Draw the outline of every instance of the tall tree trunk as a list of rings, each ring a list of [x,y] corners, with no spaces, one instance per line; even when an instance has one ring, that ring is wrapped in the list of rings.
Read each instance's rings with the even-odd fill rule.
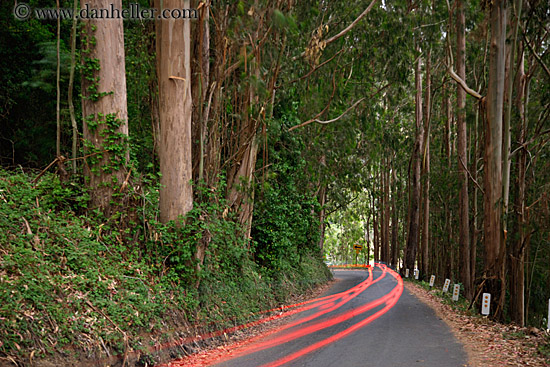
[[[319,224],[320,232],[319,247],[321,252],[323,251],[324,243],[325,227],[326,211],[325,207],[326,201],[326,187],[323,183],[322,185],[319,194],[319,203],[321,208],[319,214]]]
[[[471,278],[472,290],[475,285],[476,274],[477,252],[478,235],[480,231],[480,223],[479,225],[480,218],[478,206],[478,200],[479,188],[475,184],[472,201],[472,226],[470,246],[470,280]],[[479,125],[480,112],[479,103],[476,109],[474,129],[473,146],[473,158],[471,164],[471,170],[473,178],[477,183],[478,179],[478,160],[480,160],[482,154],[479,148],[482,143],[481,140],[482,136]]]
[[[91,192],[91,206],[99,208],[108,216],[111,211],[111,203],[116,187],[125,181],[125,166],[128,159],[127,139],[128,135],[124,40],[123,27],[123,19],[118,19],[90,19],[84,20],[85,35],[83,39],[82,59],[84,64],[82,82],[82,96],[83,134],[87,147],[87,152],[90,156],[85,164],[85,172]],[[81,0],[81,8],[88,6],[91,9],[104,9],[112,6],[120,11],[122,7],[121,0]]]
[[[452,119],[453,121],[451,102],[450,92],[447,91],[446,84],[445,87],[445,108],[446,114],[444,139],[445,151],[447,161],[447,165],[450,172],[451,164],[451,147],[452,125]]]
[[[367,210],[367,215],[365,231],[366,252],[366,263],[369,264],[370,262],[370,248],[371,244],[370,237],[370,221],[371,215],[370,211]]]
[[[415,112],[416,124],[416,136],[412,156],[411,193],[409,213],[409,227],[405,258],[405,268],[414,269],[418,246],[419,232],[419,223],[420,215],[419,211],[421,192],[421,170],[423,143],[424,137],[422,118],[422,89],[421,66],[421,57],[419,57],[415,68],[415,79],[416,95],[415,100],[416,108]]]
[[[155,162],[160,155],[159,146],[160,148],[160,126],[159,87],[156,67],[148,79],[148,104],[150,112],[152,136],[153,140],[153,153],[150,161]],[[145,26],[145,32],[149,35],[147,38],[147,51],[148,57],[156,58],[157,41],[155,33],[157,25],[156,22],[147,22]],[[152,8],[156,7],[155,0],[149,0],[150,7]],[[158,166],[154,168],[158,170]]]
[[[504,119],[503,134],[503,166],[502,170],[503,182],[503,213],[504,217],[503,224],[503,231],[506,234],[507,230],[507,218],[509,199],[510,176],[511,156],[510,158],[511,138],[510,123],[511,119],[512,103],[513,90],[515,54],[517,47],[517,36],[521,14],[523,0],[516,0],[514,5],[516,14],[516,19],[512,22],[513,32],[513,41],[511,47],[509,47],[509,61],[507,85],[506,107]],[[502,238],[506,243],[506,235]]]
[[[380,183],[382,192],[381,219],[381,261],[389,264],[389,205],[388,201],[389,197],[389,168],[387,156],[382,159],[384,163],[384,168],[380,170],[380,174],[381,182]]]
[[[193,148],[193,162],[195,163],[193,177],[197,181],[203,181],[205,173],[205,163],[206,141],[208,134],[208,124],[210,109],[210,104],[208,103],[208,97],[210,78],[210,29],[209,25],[210,13],[210,3],[207,1],[202,4],[193,37],[194,41],[194,47],[193,51],[196,56],[192,65],[192,85],[191,87],[193,95],[193,142],[198,141],[198,145]]]
[[[56,50],[56,113],[56,156],[59,157],[61,156],[61,132],[60,109],[61,92],[60,87],[60,72],[61,62],[60,58],[61,26],[61,17],[58,17],[57,22],[57,27]],[[60,9],[59,0],[56,0],[56,6],[59,11],[59,7]]]
[[[466,102],[466,91],[457,83],[457,121],[458,155],[458,168],[460,185],[459,200],[459,242],[460,264],[460,278],[464,288],[464,295],[470,301],[473,297],[473,283],[471,277],[470,235],[468,178],[467,169],[468,165],[467,146]],[[466,45],[465,38],[465,23],[464,4],[462,0],[457,0],[457,44],[456,67],[458,76],[463,80],[466,81],[465,60]]]
[[[192,147],[192,160],[195,164],[193,167],[193,180],[198,185],[204,185],[205,171],[204,165],[205,161],[206,141],[208,134],[208,130],[210,107],[210,103],[207,102],[210,76],[210,30],[209,26],[210,8],[210,1],[202,2],[195,32],[192,36],[194,45],[193,54],[196,55],[191,65],[192,71],[192,79],[191,89],[193,101],[192,126],[192,142],[199,142]],[[196,261],[196,274],[200,272],[204,262],[209,244],[212,238],[211,234],[206,230],[203,235],[196,245],[195,257]],[[198,278],[194,287],[198,288],[200,284],[200,278]],[[209,198],[201,197],[197,197],[196,200],[208,200]]]
[[[527,124],[524,103],[525,78],[524,69],[524,58],[522,50],[518,54],[519,60],[518,71],[516,81],[517,89],[516,105],[519,112],[520,120],[520,127],[518,133],[518,143],[521,148],[518,152],[517,165],[517,179],[516,183],[517,191],[515,210],[517,214],[515,241],[511,245],[511,249],[509,257],[510,265],[510,314],[512,321],[521,326],[525,325],[525,251],[528,241],[527,231],[526,194],[526,178],[528,151],[526,146]]]
[[[488,88],[487,99],[487,113],[485,133],[485,163],[484,186],[485,190],[484,205],[484,218],[485,246],[484,261],[485,291],[492,294],[491,308],[495,318],[499,318],[503,310],[505,291],[504,270],[505,250],[502,239],[502,139],[505,68],[506,14],[506,0],[495,0],[491,6],[490,12],[491,32]]]
[[[397,208],[396,203],[396,198],[398,194],[397,183],[397,174],[394,167],[392,172],[393,176],[393,181],[394,185],[392,191],[391,197],[392,215],[392,220],[391,229],[392,233],[391,242],[391,266],[397,267],[398,263],[399,249],[399,241],[398,237],[399,231],[399,225]]]
[[[375,202],[374,190],[372,196],[372,200],[373,220],[373,247],[374,245],[373,251],[374,261],[376,262],[380,261],[379,252],[380,245],[379,247],[379,245],[380,241],[378,227],[379,219],[378,221],[379,216],[377,214],[378,211]]]
[[[254,198],[253,177],[259,144],[257,134],[254,132],[252,136],[252,140],[248,145],[240,162],[239,169],[232,182],[231,186],[232,188],[229,194],[229,205],[239,212],[239,222],[245,226],[245,237],[249,239],[251,230]]]
[[[239,147],[246,147],[243,154],[235,160],[234,172],[229,179],[229,193],[228,200],[231,207],[235,210],[239,212],[239,221],[245,228],[245,237],[250,238],[252,225],[255,191],[254,184],[254,174],[259,146],[259,137],[257,132],[258,128],[261,124],[260,121],[264,115],[260,106],[260,99],[258,93],[257,86],[249,82],[247,95],[243,96],[243,102],[241,106],[241,113],[245,116],[245,122],[244,129],[239,132]],[[249,62],[245,61],[245,68],[251,80],[261,81],[260,66],[261,68],[261,51],[260,46],[257,42],[260,38],[260,33],[261,22],[259,12],[253,12],[254,21],[258,22],[258,29],[251,35],[251,45],[254,56]],[[247,60],[247,51],[245,46],[243,49],[244,59]],[[259,1],[255,0],[254,5],[257,10],[259,7]]]
[[[424,104],[424,129],[425,139],[423,153],[423,176],[424,180],[423,207],[421,250],[421,266],[422,264],[421,274],[426,277],[429,275],[429,235],[430,213],[430,136],[431,102],[431,50],[428,50],[426,58],[426,71],[425,78],[426,82]]]
[[[77,168],[77,160],[76,162],[78,143],[78,128],[76,120],[73,98],[75,68],[76,64],[76,49],[77,27],[77,20],[76,16],[77,10],[78,0],[74,0],[73,7],[73,17],[71,33],[71,41],[70,66],[68,88],[68,105],[72,128],[72,166],[73,174],[76,174]]]
[[[388,169],[385,172],[386,177],[385,180],[385,238],[386,243],[385,244],[386,259],[385,262],[389,265],[391,261],[390,242],[390,189],[392,181],[391,172],[392,168],[390,159],[386,157]]]
[[[503,214],[503,248],[508,249],[507,243],[509,199],[511,161],[510,151],[511,149],[511,128],[510,124],[512,112],[512,103],[514,80],[514,72],[515,54],[517,47],[517,36],[521,14],[523,0],[514,1],[515,15],[515,19],[511,19],[511,26],[514,30],[512,35],[513,41],[511,47],[507,47],[508,55],[508,60],[507,77],[505,83],[505,89],[506,93],[503,132],[503,150],[502,154],[503,158],[502,166],[503,202],[502,210]],[[524,323],[524,305],[523,303],[524,286],[523,265],[524,267],[523,240],[518,248],[517,243],[511,245],[509,252],[510,270],[510,313],[513,321],[522,326]],[[522,229],[522,223],[518,223],[518,233],[519,237],[523,237]],[[526,194],[521,192],[522,184],[518,181],[518,196]],[[525,169],[520,162],[518,162],[519,170]],[[518,221],[521,220],[522,214],[518,212]],[[518,175],[525,174],[525,172],[518,172]],[[518,201],[519,205],[525,204]],[[522,73],[518,69],[518,75]],[[518,94],[521,94],[517,87]],[[524,63],[520,63],[522,68]],[[520,159],[524,158],[520,154]]]
[[[160,210],[160,220],[164,222],[175,220],[180,216],[185,215],[193,206],[193,195],[191,183],[192,177],[191,134],[192,106],[191,81],[191,48],[190,21],[186,19],[157,20],[156,26],[157,42],[157,72],[159,84],[159,103],[160,133],[159,156],[161,173]],[[155,4],[159,11],[163,9],[185,9],[190,7],[189,0],[157,0]]]
[[[527,158],[525,149],[526,135],[526,129],[523,106],[524,65],[522,52],[519,52],[518,74],[516,79],[517,105],[520,113],[521,123],[518,142],[522,148],[519,152],[517,186],[518,191],[516,205],[518,230],[516,235],[517,241],[511,245],[509,260],[510,264],[510,314],[513,321],[522,327],[525,323],[524,300],[524,252],[526,239],[525,230],[525,188],[526,162]],[[511,132],[510,124],[512,112],[512,105],[514,74],[515,54],[517,47],[517,36],[521,14],[523,1],[519,0],[514,2],[516,16],[512,24],[514,28],[512,45],[510,49],[508,76],[507,104],[504,121],[503,162],[503,213],[506,219],[508,211],[511,161],[510,153],[511,143]],[[503,239],[505,249],[507,238],[507,223],[505,218],[503,224],[505,235]]]
[[[385,167],[384,156],[381,159],[381,165],[378,178],[379,191],[380,193],[379,200],[380,230],[379,234],[380,240],[380,244],[379,261],[385,261],[386,254],[385,253],[385,209],[384,205],[385,197],[385,192],[384,179],[385,175],[384,171]]]

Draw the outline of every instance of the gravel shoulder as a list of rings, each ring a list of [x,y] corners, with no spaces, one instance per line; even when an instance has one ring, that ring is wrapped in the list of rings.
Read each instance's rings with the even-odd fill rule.
[[[416,284],[409,282],[405,282],[406,289],[424,303],[433,309],[439,318],[446,322],[455,336],[463,345],[468,355],[470,367],[504,367],[527,366],[550,367],[550,336],[548,332],[533,328],[527,328],[497,323],[481,316],[471,316],[447,304],[432,291],[428,291]]]

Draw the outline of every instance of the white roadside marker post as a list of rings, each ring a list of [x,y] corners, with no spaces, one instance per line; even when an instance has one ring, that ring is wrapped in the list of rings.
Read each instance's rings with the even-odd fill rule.
[[[406,269],[405,275],[407,279],[408,277],[409,279],[409,269]]]
[[[433,287],[434,285],[435,279],[435,275],[432,275],[430,279],[430,284],[429,282],[430,287]]]
[[[458,301],[459,297],[460,285],[458,284],[454,284],[453,294],[452,299],[454,301]]]
[[[418,280],[419,278],[419,273],[418,269],[415,269],[415,279]]]
[[[549,298],[548,314],[547,325],[547,329],[550,330],[550,300]]]
[[[489,315],[490,311],[490,306],[491,294],[489,293],[483,293],[482,309],[481,313],[486,316]]]
[[[443,292],[446,293],[448,291],[450,283],[450,279],[446,279],[443,287]]]

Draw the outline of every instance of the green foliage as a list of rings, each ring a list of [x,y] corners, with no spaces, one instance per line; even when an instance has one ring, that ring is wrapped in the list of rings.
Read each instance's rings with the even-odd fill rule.
[[[55,49],[55,22],[45,23],[32,19],[28,21],[18,21],[13,15],[13,2],[0,2],[0,18],[4,21],[0,30],[0,162],[3,166],[21,164],[28,166],[38,166],[48,164],[55,153],[55,87],[55,67],[51,62],[56,62]],[[38,6],[38,1],[29,1],[31,6]],[[62,47],[67,43],[65,37],[62,41]]]
[[[49,93],[55,93],[56,84],[57,52],[57,41],[45,41],[38,44],[39,51],[43,56],[42,60],[35,61],[32,63],[34,67],[31,80],[22,82],[22,86],[25,87],[40,88]],[[68,69],[70,56],[64,44],[61,44],[60,51],[60,81],[63,82],[68,79],[69,71]]]
[[[153,104],[157,102],[158,94],[156,70],[154,21],[143,24],[139,22],[125,22],[124,36],[125,40],[125,57],[126,63],[127,89],[128,127],[130,134],[130,155],[133,166],[141,173],[148,174],[158,171],[158,158],[155,153],[155,142],[157,138],[153,129]],[[149,6],[147,1],[142,1],[145,8]]]
[[[106,219],[98,212],[87,211],[88,195],[78,182],[61,183],[56,175],[45,174],[34,186],[29,175],[0,170],[0,319],[0,354],[28,360],[30,351],[36,350],[35,358],[72,349],[78,351],[89,350],[102,340],[107,347],[121,354],[124,348],[124,332],[133,346],[138,347],[147,333],[168,334],[177,323],[194,322],[211,329],[239,324],[256,318],[259,311],[275,307],[292,295],[326,280],[328,276],[315,255],[302,255],[301,261],[277,277],[271,277],[255,263],[235,219],[224,215],[226,206],[218,191],[195,186],[195,192],[202,198],[180,223],[161,224],[155,219],[158,215],[158,176],[150,174],[143,178],[143,189],[128,193],[140,205]],[[207,243],[206,256],[199,272],[195,255],[198,244]]]
[[[102,172],[109,173],[122,169],[127,163],[126,157],[128,150],[128,139],[127,135],[119,131],[122,121],[113,113],[105,115],[99,113],[96,115],[91,115],[86,117],[86,124],[92,133],[98,131],[98,135],[103,139],[99,146],[90,141],[85,140],[84,145],[86,148],[87,158],[87,162],[90,168],[91,172],[98,175]],[[103,161],[106,154],[110,160]]]
[[[301,155],[301,151],[304,147],[303,141],[280,128],[293,119],[292,113],[288,111],[288,115],[282,115],[279,121],[275,120],[270,122],[274,130],[269,138],[276,143],[270,147],[268,156],[272,164],[263,182],[259,188],[259,198],[255,207],[252,231],[252,237],[254,241],[254,255],[256,260],[266,271],[269,276],[287,272],[297,267],[305,254],[320,257],[318,245],[320,237],[318,220],[319,204],[316,197],[312,197],[304,186],[308,179],[305,173],[306,162]],[[258,167],[266,163],[259,159]]]
[[[137,257],[129,255],[127,246],[132,236],[131,229],[121,230],[118,221],[102,222],[100,217],[78,215],[87,203],[87,194],[73,183],[63,187],[56,177],[47,175],[34,188],[25,174],[15,175],[2,171],[0,175],[1,216],[0,223],[0,239],[2,254],[0,265],[1,280],[0,285],[0,314],[7,322],[0,327],[3,343],[0,347],[2,354],[9,355],[20,347],[24,350],[36,348],[37,339],[29,338],[21,341],[19,335],[29,333],[38,337],[39,349],[42,353],[51,352],[69,343],[78,343],[81,333],[105,340],[107,344],[115,347],[122,337],[114,331],[113,324],[132,335],[138,331],[156,327],[155,323],[172,304],[172,298],[179,293],[177,289],[152,277],[154,266]],[[108,315],[112,321],[108,321],[102,314]],[[47,339],[46,335],[54,335],[54,339]]]

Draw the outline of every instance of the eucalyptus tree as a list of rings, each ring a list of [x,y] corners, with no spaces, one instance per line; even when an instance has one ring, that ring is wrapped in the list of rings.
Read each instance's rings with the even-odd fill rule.
[[[182,18],[178,19],[157,19],[156,32],[157,60],[157,70],[159,89],[160,134],[159,153],[161,177],[160,204],[160,217],[163,222],[175,220],[184,215],[193,208],[191,146],[191,126],[192,106],[191,83],[191,20]],[[166,0],[155,3],[160,14],[165,9],[189,9],[190,2],[179,0]]]
[[[484,289],[492,294],[492,308],[498,312],[502,312],[505,299],[505,287],[504,268],[506,251],[503,245],[502,232],[502,148],[504,100],[505,60],[505,49],[507,18],[507,0],[498,0],[489,4],[491,33],[489,64],[489,74],[487,96],[487,110],[485,134],[485,140],[484,199]]]
[[[524,13],[519,4],[515,1],[513,25],[519,25],[518,33],[516,75],[513,84],[516,97],[507,101],[513,108],[509,117],[514,121],[511,132],[514,137],[510,158],[515,161],[512,179],[511,195],[515,195],[510,216],[513,221],[508,238],[508,259],[510,266],[509,278],[510,302],[510,316],[517,324],[533,323],[533,316],[547,312],[540,305],[546,303],[549,294],[543,290],[547,285],[550,272],[548,256],[541,253],[541,244],[548,232],[548,226],[542,223],[548,223],[548,196],[540,193],[548,191],[548,164],[544,162],[548,152],[548,135],[550,131],[550,105],[548,101],[550,72],[546,40],[548,36],[548,5],[526,3]]]
[[[423,117],[422,108],[422,80],[421,69],[422,59],[419,55],[415,64],[415,121],[416,129],[415,138],[411,161],[412,162],[411,173],[411,192],[409,208],[408,236],[407,241],[404,268],[414,269],[417,255],[420,226],[421,175],[421,168],[424,139],[424,127],[422,121]],[[420,51],[419,46],[417,46],[417,51]]]
[[[108,215],[111,211],[111,203],[117,190],[121,188],[126,178],[126,164],[129,157],[127,142],[128,132],[128,125],[125,64],[123,21],[119,19],[86,19],[84,23],[82,51],[82,98],[83,134],[87,159],[84,169],[90,190],[92,206],[100,209]],[[122,6],[121,0],[114,1],[100,0],[81,0],[81,8],[106,9],[110,6],[120,10]]]
[[[457,116],[458,148],[457,161],[460,182],[459,203],[459,235],[460,267],[461,281],[464,286],[464,292],[467,298],[471,300],[473,296],[473,283],[471,277],[471,261],[470,228],[469,195],[468,159],[466,111],[466,93],[462,86],[457,83]],[[457,0],[456,5],[456,66],[457,74],[462,80],[466,80],[466,47],[465,24],[465,15],[464,4],[462,0]]]

